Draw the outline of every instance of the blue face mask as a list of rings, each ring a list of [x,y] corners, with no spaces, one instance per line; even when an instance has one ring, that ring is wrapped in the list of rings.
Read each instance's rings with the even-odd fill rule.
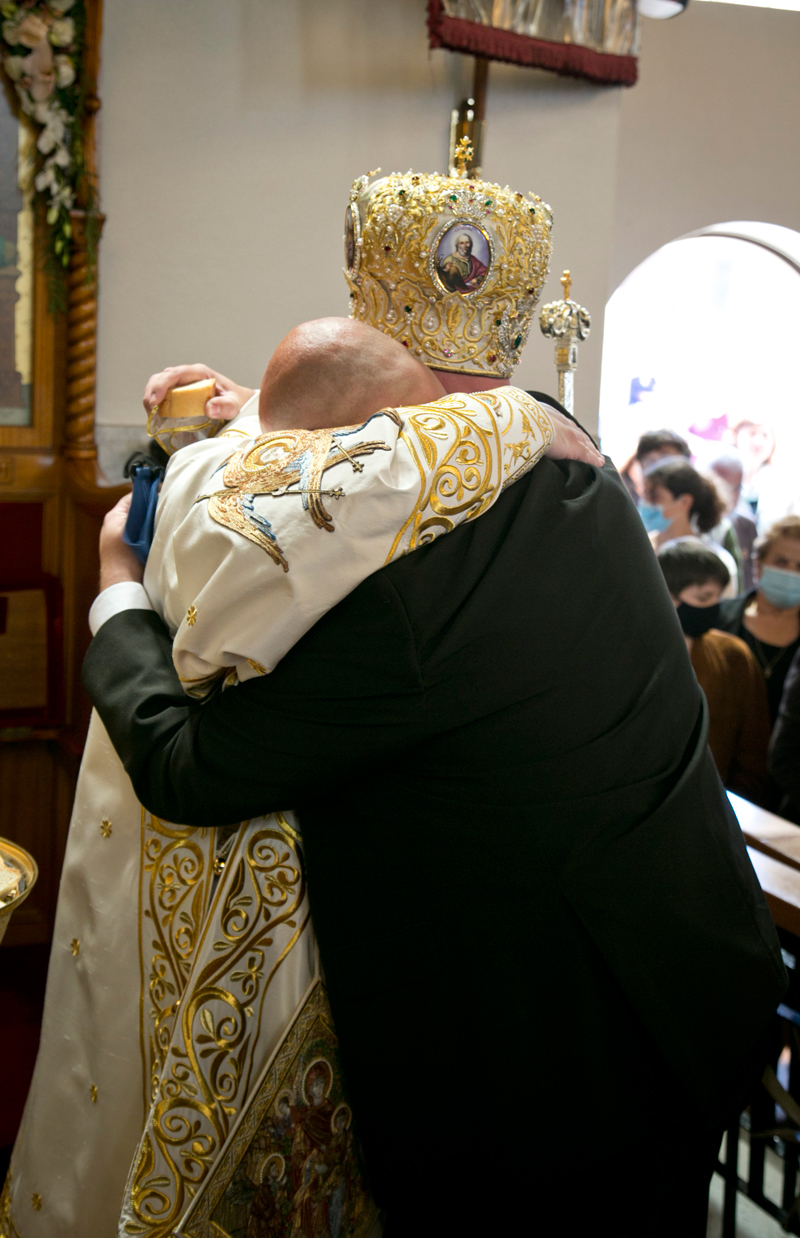
[[[759,589],[767,600],[773,605],[780,608],[790,608],[800,605],[800,573],[770,566],[764,566],[761,571]]]
[[[639,514],[648,533],[659,533],[664,531],[670,527],[673,522],[665,517],[662,508],[649,503],[640,502],[638,506]]]

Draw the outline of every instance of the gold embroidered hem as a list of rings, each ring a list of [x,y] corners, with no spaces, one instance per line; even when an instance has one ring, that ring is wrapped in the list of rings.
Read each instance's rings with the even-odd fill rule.
[[[220,1157],[190,1206],[175,1238],[233,1238],[237,1234],[303,1235],[346,1234],[354,1238],[366,1238],[375,1225],[379,1213],[369,1193],[344,1088],[338,1054],[338,1044],[323,983],[314,980],[280,1046],[264,1068]]]
[[[276,814],[243,824],[236,832],[209,905],[205,908],[210,853],[187,855],[192,832],[169,827],[144,812],[145,860],[144,900],[154,931],[143,1007],[157,1032],[150,1038],[149,1061],[151,1104],[126,1188],[119,1233],[168,1238],[212,1168],[250,1093],[251,1080],[279,1045],[314,975],[315,949],[309,919],[300,839],[291,814]],[[153,845],[154,838],[172,835],[183,854]],[[195,902],[203,928],[196,937],[191,914],[179,910]]]

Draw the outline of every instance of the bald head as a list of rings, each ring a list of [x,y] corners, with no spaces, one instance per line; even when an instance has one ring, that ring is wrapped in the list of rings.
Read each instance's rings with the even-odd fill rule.
[[[269,362],[260,390],[259,416],[262,432],[285,429],[316,429],[358,424],[382,408],[427,403],[439,399],[446,391],[431,371],[398,343],[371,326],[345,318],[331,317],[300,324],[281,341]]]

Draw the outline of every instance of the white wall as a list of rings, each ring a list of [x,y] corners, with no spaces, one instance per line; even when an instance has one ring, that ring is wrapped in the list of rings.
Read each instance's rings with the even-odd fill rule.
[[[139,422],[141,390],[149,373],[167,364],[200,359],[245,383],[257,384],[272,348],[287,330],[306,318],[348,312],[342,268],[342,220],[352,178],[379,165],[385,170],[444,170],[451,108],[462,58],[427,50],[424,0],[251,0],[106,0],[102,49],[100,159],[102,207],[108,217],[101,247],[98,400],[101,442],[112,436],[110,428]],[[575,273],[574,295],[594,313],[593,335],[581,349],[577,408],[593,423],[599,386],[602,325],[614,215],[615,154],[620,94],[549,75],[493,65],[484,169],[488,178],[538,193],[555,208],[555,256],[544,300],[562,295],[557,276],[565,265]],[[534,328],[517,381],[555,391],[551,347]]]
[[[636,265],[661,245],[685,233],[710,224],[732,220],[756,220],[800,229],[800,12],[694,0],[682,16],[668,21],[643,21],[639,85],[623,93],[620,126],[615,237],[609,294]],[[691,312],[690,294],[687,289],[687,312]]]

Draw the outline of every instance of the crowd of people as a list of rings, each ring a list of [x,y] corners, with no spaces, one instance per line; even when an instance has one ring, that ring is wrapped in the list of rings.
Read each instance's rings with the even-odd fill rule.
[[[636,452],[622,470],[623,479],[638,507],[676,609],[695,674],[709,704],[709,747],[725,787],[800,824],[800,516],[791,514],[766,523],[758,502],[743,497],[743,464],[736,454],[727,453],[712,461],[705,472],[695,467],[687,442],[670,429],[642,434]]]

